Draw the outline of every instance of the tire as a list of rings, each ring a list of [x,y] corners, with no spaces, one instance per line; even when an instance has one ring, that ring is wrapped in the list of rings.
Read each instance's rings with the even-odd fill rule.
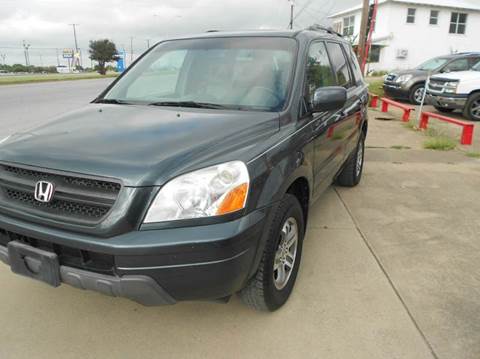
[[[438,112],[445,113],[451,113],[455,110],[453,109],[438,107],[435,106],[435,108]]]
[[[356,186],[360,183],[363,172],[364,161],[365,143],[365,137],[363,133],[362,134],[356,149],[347,161],[342,170],[338,176],[336,180],[336,184],[340,186],[347,187],[352,187]]]
[[[418,96],[422,93],[420,92],[419,94],[419,92],[422,88],[424,92],[425,90],[425,84],[418,84],[414,86],[411,88],[409,98],[410,103],[414,104],[415,105],[420,105],[421,103],[422,98]]]
[[[476,93],[472,95],[471,95],[468,100],[463,113],[464,117],[472,121],[480,121],[480,93]]]
[[[301,205],[296,197],[287,193],[284,197],[276,211],[275,215],[269,230],[268,238],[259,267],[255,275],[251,278],[246,287],[239,292],[240,299],[248,306],[257,310],[273,312],[283,306],[288,299],[293,289],[296,279],[301,260],[302,249],[304,234],[304,225],[305,221]],[[280,267],[286,268],[286,261],[284,265],[282,260],[288,258],[291,263],[291,256],[286,255],[286,249],[282,250],[280,246],[287,243],[288,235],[282,237],[282,233],[293,233],[294,228],[292,218],[295,223],[297,232],[297,240],[296,249],[293,261],[293,265],[289,272],[285,271],[286,278],[285,284],[281,280],[279,269],[274,269],[274,265],[278,263]],[[284,232],[286,224],[290,224],[290,232]],[[293,245],[288,253],[292,254]],[[281,240],[285,238],[285,242]]]

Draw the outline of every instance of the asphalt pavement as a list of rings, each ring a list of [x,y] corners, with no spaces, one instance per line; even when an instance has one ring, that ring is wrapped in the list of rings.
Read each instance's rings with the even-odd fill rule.
[[[478,359],[480,355],[480,292],[478,233],[480,229],[478,217],[480,198],[480,162],[457,152],[443,153],[423,150],[421,135],[402,127],[399,121],[375,121],[372,115],[363,182],[354,189],[332,188],[312,207],[300,272],[294,293],[285,307],[272,314],[256,312],[246,307],[235,297],[227,304],[200,302],[180,303],[174,306],[146,308],[124,299],[113,298],[65,286],[54,289],[35,281],[12,274],[6,266],[0,266],[0,358],[279,358],[452,359]],[[109,81],[77,81],[72,82],[0,87],[0,115],[3,133],[24,129],[36,123],[45,122],[59,113],[78,108],[93,98]],[[395,150],[393,146],[404,148],[409,150]]]
[[[15,131],[25,131],[49,121],[61,114],[81,107],[92,100],[115,79],[112,78],[103,79],[49,82],[15,85],[4,85],[0,86],[0,137],[8,135]]]

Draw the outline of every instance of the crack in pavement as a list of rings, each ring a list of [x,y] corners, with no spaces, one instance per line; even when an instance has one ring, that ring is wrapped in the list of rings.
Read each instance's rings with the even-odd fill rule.
[[[354,224],[355,228],[361,237],[364,243],[372,255],[380,269],[383,273],[394,292],[397,297],[400,301],[407,314],[430,351],[432,355],[435,359],[439,359],[433,347],[422,330],[411,312],[405,302],[386,270],[380,259],[376,254],[368,240],[360,228],[355,218],[347,205],[339,193],[337,188],[333,187],[334,190],[340,201],[350,217],[350,218]]]

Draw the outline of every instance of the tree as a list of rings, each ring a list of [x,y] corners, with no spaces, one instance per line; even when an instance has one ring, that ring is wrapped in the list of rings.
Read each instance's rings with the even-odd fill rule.
[[[89,50],[90,55],[90,59],[98,62],[98,72],[103,75],[107,74],[106,73],[106,69],[105,65],[107,62],[116,61],[118,58],[118,53],[115,44],[111,41],[107,39],[101,39],[103,40],[90,41]]]

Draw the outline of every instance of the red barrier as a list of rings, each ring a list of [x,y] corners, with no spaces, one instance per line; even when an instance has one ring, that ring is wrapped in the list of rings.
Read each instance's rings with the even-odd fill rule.
[[[436,113],[426,112],[422,112],[421,116],[420,127],[422,129],[428,129],[428,123],[430,118],[438,119],[438,120],[458,125],[463,127],[461,139],[461,145],[472,145],[473,139],[474,129],[474,125],[470,123],[465,122],[455,119],[444,116]]]
[[[378,97],[378,95],[370,94],[369,94],[371,99],[370,106],[370,107],[375,108],[379,107],[378,106],[379,95]]]
[[[390,105],[394,107],[396,107],[403,110],[404,112],[402,119],[403,122],[409,122],[410,118],[411,111],[413,111],[414,107],[406,105],[403,104],[392,100],[387,98],[381,98],[382,103],[382,107],[381,111],[384,112],[388,112],[389,107]]]

